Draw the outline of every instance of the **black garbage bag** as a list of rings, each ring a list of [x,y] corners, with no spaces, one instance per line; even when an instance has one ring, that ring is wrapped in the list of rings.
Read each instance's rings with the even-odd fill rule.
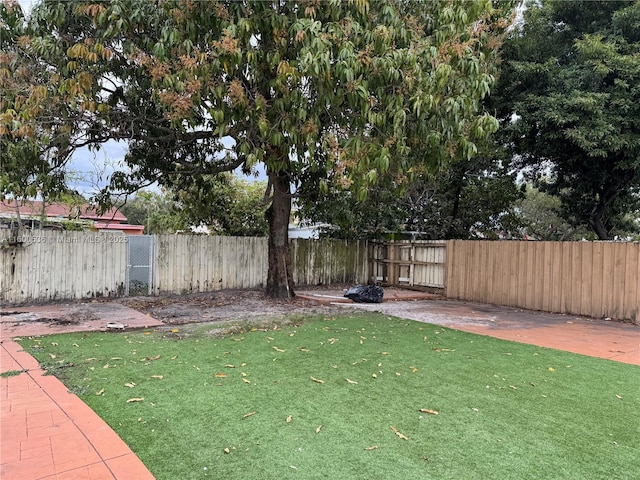
[[[359,303],[381,303],[382,301],[384,292],[382,287],[375,285],[362,285],[358,284],[348,289],[344,295],[344,297],[350,298],[352,300]]]

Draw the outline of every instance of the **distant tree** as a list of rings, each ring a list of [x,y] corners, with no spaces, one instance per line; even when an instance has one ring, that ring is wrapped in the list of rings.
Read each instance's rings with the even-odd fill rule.
[[[173,197],[183,223],[195,226],[201,225],[207,227],[211,233],[215,234],[235,236],[266,236],[268,232],[268,226],[265,216],[267,206],[265,201],[266,181],[249,181],[238,177],[230,173],[223,173],[213,176],[183,177],[179,180],[174,181],[168,191]]]
[[[434,177],[412,183],[403,198],[402,202],[408,214],[405,229],[422,232],[424,237],[432,239],[462,239],[485,238],[491,239],[519,237],[520,223],[515,211],[515,204],[523,195],[515,180],[515,173],[508,170],[508,163],[496,157],[501,150],[492,146],[483,150],[480,155],[472,160],[461,160],[453,162]]]
[[[507,162],[495,157],[501,149],[490,146],[472,159],[459,159],[450,163],[434,174],[424,174],[415,178],[402,188],[385,188],[381,186],[371,190],[365,200],[359,200],[353,194],[335,188],[325,195],[318,191],[301,194],[301,214],[308,222],[326,225],[324,234],[345,238],[381,238],[392,233],[411,232],[419,238],[438,239],[448,239],[491,238],[520,236],[520,221],[515,210],[516,203],[523,195],[515,180],[515,173],[507,171]]]
[[[629,211],[637,211],[640,197],[640,88],[640,1],[537,0],[528,2],[522,26],[511,31],[504,43],[502,72],[491,99],[501,120],[504,142],[515,156],[516,162],[540,190],[558,197],[562,201],[561,215],[576,230],[587,224],[602,240],[637,229],[625,219]]]
[[[593,231],[586,225],[577,228],[571,225],[564,217],[562,210],[563,206],[560,197],[545,193],[529,185],[524,198],[518,202],[517,207],[518,216],[522,225],[521,230],[523,236],[534,240],[555,241],[576,241],[586,239],[592,239],[594,235]]]
[[[174,233],[178,230],[189,230],[189,226],[180,215],[175,203],[172,199],[165,194],[152,191],[139,191],[119,207],[119,210],[126,216],[129,223],[137,225],[145,225],[144,234],[159,234]]]
[[[266,236],[268,228],[264,214],[266,207],[264,200],[266,182],[251,182],[238,177],[229,172],[214,176],[184,177],[181,181],[158,191],[139,191],[119,206],[120,210],[128,219],[129,223],[145,226],[145,234],[155,234],[174,233],[178,231],[191,232],[193,227],[205,227],[209,234],[235,236]]]

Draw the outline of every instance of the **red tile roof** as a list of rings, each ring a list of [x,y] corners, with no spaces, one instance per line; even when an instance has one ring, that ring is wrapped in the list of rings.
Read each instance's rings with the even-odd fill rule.
[[[112,208],[102,214],[98,213],[97,209],[87,204],[82,205],[78,207],[71,207],[67,205],[59,203],[53,203],[45,205],[45,214],[47,218],[75,218],[107,222],[126,223],[127,219],[118,209]],[[38,217],[42,214],[43,205],[42,201],[17,201],[20,214],[29,217]],[[16,200],[8,199],[0,202],[0,216],[14,216],[16,213]]]

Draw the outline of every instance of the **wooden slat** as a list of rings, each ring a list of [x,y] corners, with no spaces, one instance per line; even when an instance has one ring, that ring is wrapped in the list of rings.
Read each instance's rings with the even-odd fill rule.
[[[553,257],[551,273],[552,278],[553,294],[550,304],[550,311],[559,312],[562,304],[563,288],[564,285],[562,273],[563,264],[562,247],[562,243],[558,242],[551,242],[551,249]]]
[[[590,313],[591,309],[592,285],[594,281],[593,270],[593,244],[590,242],[585,242],[577,244],[580,251],[579,255],[581,262],[581,275],[579,280],[580,290],[579,308],[573,313],[578,313],[582,315],[587,315]]]
[[[604,248],[603,261],[603,272],[600,280],[602,283],[603,298],[602,299],[603,311],[602,316],[610,316],[610,314],[613,309],[613,291],[615,260],[615,253],[612,247],[612,242],[607,242],[602,244]]]
[[[626,245],[625,272],[624,309],[622,314],[622,318],[636,323],[640,323],[640,305],[639,284],[638,280],[640,277],[640,243],[630,243]]]
[[[604,244],[601,242],[594,242],[592,246],[592,274],[593,278],[591,288],[591,294],[589,314],[596,317],[600,317],[604,316],[603,299],[603,284],[602,280],[603,276],[603,254]]]
[[[614,261],[614,265],[612,291],[612,299],[611,309],[607,316],[618,319],[624,317],[624,301],[625,285],[624,287],[625,278],[626,244],[622,243],[613,243]]]

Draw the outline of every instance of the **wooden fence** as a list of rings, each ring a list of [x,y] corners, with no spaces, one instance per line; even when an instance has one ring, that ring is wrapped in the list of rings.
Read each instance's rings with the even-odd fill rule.
[[[396,286],[421,287],[436,288],[441,289],[445,287],[446,247],[446,241],[425,241],[408,240],[404,241],[394,241],[371,243],[371,275],[377,281]]]
[[[134,266],[128,254],[128,237],[117,233],[65,232],[26,232],[21,239],[26,241],[19,245],[10,245],[10,232],[0,232],[0,301],[14,303],[116,296],[127,294],[127,270]],[[152,237],[151,286],[143,289],[154,294],[169,293],[202,292],[230,288],[259,288],[265,286],[267,275],[267,238],[181,235],[160,235]],[[367,243],[330,240],[315,240],[297,239],[291,241],[292,262],[294,282],[299,286],[325,284],[366,282],[368,273]]]
[[[295,239],[290,242],[294,281],[296,285],[312,286],[318,285],[367,283],[369,275],[369,259],[367,241],[351,241],[326,239],[320,240]]]
[[[630,320],[638,323],[640,318],[640,243],[588,242],[461,241],[447,241],[447,262],[446,295],[450,298],[552,312]]]
[[[154,294],[167,293],[200,292],[231,288],[254,288],[263,286],[267,276],[267,239],[254,237],[231,237],[188,235],[160,235],[155,237],[154,247],[153,278],[153,289]]]
[[[297,286],[364,283],[373,277],[380,281],[399,286],[443,288],[449,298],[553,312],[622,319],[640,323],[640,243],[586,242],[466,241],[429,242],[403,241],[377,243],[295,239],[291,243],[294,282]],[[118,296],[125,295],[127,291],[128,237],[117,233],[66,232],[27,232],[20,238],[13,238],[8,231],[0,231],[0,301],[10,303]],[[267,238],[162,235],[154,237],[151,292],[156,294],[211,291],[226,288],[263,288],[267,274]]]
[[[173,293],[211,291],[226,288],[263,288],[268,274],[267,238],[203,236],[161,235],[155,238],[154,284],[153,293]],[[290,242],[294,284],[300,286],[342,283],[353,283],[367,280],[367,242],[353,242],[334,240],[318,240],[296,239]]]
[[[6,230],[0,234],[0,301],[14,303],[29,301],[48,301],[62,299],[121,296],[125,291],[127,247],[126,236],[116,233],[33,231],[24,231],[18,238]]]

